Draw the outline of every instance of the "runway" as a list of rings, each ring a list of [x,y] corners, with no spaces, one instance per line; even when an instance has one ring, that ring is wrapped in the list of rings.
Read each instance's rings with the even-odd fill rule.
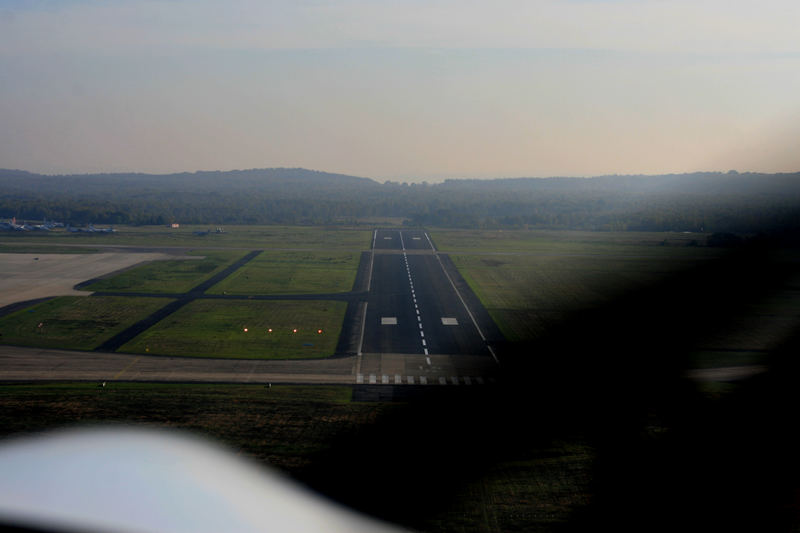
[[[376,230],[373,241],[373,261],[361,353],[477,355],[492,356],[491,348],[479,323],[437,254],[427,233],[421,230]]]

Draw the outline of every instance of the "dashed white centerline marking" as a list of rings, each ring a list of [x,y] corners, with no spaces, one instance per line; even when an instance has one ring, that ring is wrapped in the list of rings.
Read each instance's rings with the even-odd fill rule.
[[[424,334],[421,315],[418,304],[409,262],[403,238],[402,231],[398,231],[403,252],[403,260],[407,273],[413,303],[420,331],[420,335],[422,339],[422,345],[425,355],[428,356],[428,351],[426,342],[424,339]],[[417,236],[416,240],[421,240]],[[430,366],[430,361],[428,358],[428,363]]]

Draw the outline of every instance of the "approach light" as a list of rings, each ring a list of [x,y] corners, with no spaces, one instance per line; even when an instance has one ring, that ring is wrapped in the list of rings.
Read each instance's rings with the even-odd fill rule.
[[[272,328],[269,328],[268,331],[268,333],[271,333],[272,332]]]
[[[243,331],[246,332],[248,332],[248,328],[245,327]]]
[[[318,334],[322,334],[323,329],[322,331],[322,329],[318,329]]]
[[[298,330],[295,328],[294,330],[293,328],[293,333],[297,333]]]

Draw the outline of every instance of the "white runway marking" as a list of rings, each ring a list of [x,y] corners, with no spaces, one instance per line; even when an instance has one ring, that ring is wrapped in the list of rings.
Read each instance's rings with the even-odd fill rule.
[[[452,317],[442,317],[441,320],[443,325],[450,326],[456,326],[458,325],[458,321],[456,318]]]
[[[397,318],[395,317],[382,317],[381,320],[381,325],[397,325]]]

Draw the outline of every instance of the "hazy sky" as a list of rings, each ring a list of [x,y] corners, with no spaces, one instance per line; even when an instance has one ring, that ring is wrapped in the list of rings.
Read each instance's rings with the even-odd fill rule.
[[[539,176],[685,172],[703,170],[800,171],[800,1],[610,0],[425,1],[351,0],[340,1],[196,0],[0,0],[0,167],[48,173],[119,171],[163,172],[289,166],[405,181],[451,177]]]

